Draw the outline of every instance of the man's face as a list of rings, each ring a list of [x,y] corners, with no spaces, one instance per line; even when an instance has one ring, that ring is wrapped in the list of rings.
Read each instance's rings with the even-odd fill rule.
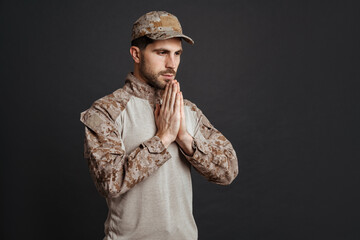
[[[175,79],[176,74],[180,61],[180,56],[182,52],[182,46],[180,38],[172,38],[165,40],[157,40],[150,44],[144,49],[140,51],[140,58],[139,71],[140,75],[147,83],[156,88],[160,89],[164,89],[168,81]]]

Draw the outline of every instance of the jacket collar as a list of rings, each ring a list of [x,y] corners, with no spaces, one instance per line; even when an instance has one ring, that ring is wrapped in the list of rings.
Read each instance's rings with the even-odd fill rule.
[[[164,91],[161,89],[157,89],[142,81],[135,77],[132,72],[131,72],[127,74],[125,82],[126,90],[133,95],[139,98],[145,99],[149,101],[149,102],[153,104],[157,103],[161,104],[161,98]]]

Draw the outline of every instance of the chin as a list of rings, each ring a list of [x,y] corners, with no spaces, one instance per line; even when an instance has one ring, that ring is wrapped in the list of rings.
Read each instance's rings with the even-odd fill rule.
[[[162,86],[162,88],[165,88],[167,83],[171,81],[172,80],[174,79],[166,78],[159,78],[157,81],[157,85],[160,86]]]
[[[155,88],[158,89],[165,89],[167,81],[158,80],[153,82],[152,83],[151,85]]]
[[[165,89],[166,85],[166,81],[165,83],[162,83],[158,85],[158,88],[161,89]]]

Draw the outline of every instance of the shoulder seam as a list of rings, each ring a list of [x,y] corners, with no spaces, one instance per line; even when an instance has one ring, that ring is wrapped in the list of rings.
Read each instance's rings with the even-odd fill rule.
[[[117,90],[112,93],[105,96],[95,101],[91,107],[92,108],[98,109],[99,108],[104,110],[114,122],[115,122],[118,117],[125,108],[130,99],[131,99],[132,95],[122,89],[122,88]]]

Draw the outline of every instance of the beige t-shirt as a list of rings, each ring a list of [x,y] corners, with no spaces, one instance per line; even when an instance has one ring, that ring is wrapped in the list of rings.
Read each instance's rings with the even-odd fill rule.
[[[134,77],[133,73],[128,73],[124,87],[98,100],[87,110],[81,113],[81,120],[85,125],[85,157],[88,161],[89,169],[98,190],[106,199],[109,210],[107,219],[105,223],[105,239],[123,239],[186,240],[197,239],[197,229],[192,212],[192,187],[190,171],[191,164],[202,175],[210,181],[224,185],[231,183],[238,173],[238,166],[236,154],[230,142],[217,130],[210,123],[198,108],[191,101],[184,100],[187,131],[193,136],[195,152],[192,156],[187,156],[175,142],[166,149],[159,138],[155,135],[157,131],[154,116],[155,103],[160,103],[163,90],[155,89]]]

